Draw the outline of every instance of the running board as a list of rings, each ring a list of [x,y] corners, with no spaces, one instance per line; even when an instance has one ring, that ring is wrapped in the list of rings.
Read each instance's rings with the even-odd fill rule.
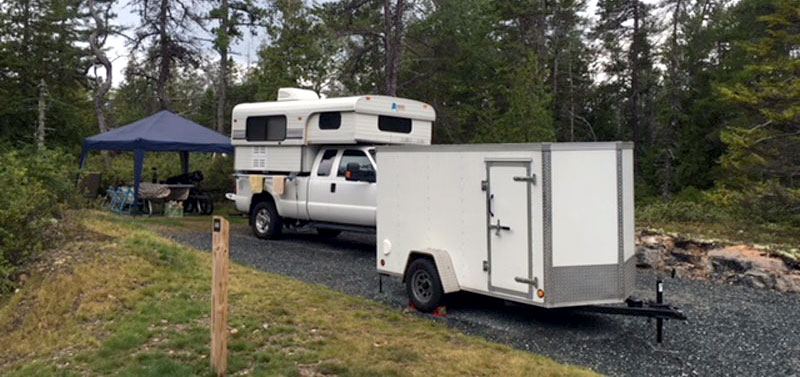
[[[311,222],[305,225],[312,228],[321,229],[328,229],[333,230],[353,232],[360,233],[368,233],[375,234],[375,228],[363,226],[342,224],[322,222]]]

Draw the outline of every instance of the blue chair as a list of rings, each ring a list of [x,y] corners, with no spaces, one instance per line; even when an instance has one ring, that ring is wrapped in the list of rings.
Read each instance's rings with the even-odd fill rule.
[[[110,185],[106,192],[106,196],[109,202],[109,207],[107,208],[111,211],[112,211],[119,198],[118,197],[116,190],[111,186]]]
[[[132,214],[135,207],[135,200],[134,189],[130,187],[124,187],[117,190],[120,197],[120,200],[116,209],[116,213],[122,214],[125,212]]]

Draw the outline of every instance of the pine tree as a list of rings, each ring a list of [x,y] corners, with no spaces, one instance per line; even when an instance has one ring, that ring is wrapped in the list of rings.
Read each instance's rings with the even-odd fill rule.
[[[739,46],[752,60],[734,83],[719,88],[723,97],[746,109],[748,117],[727,127],[722,134],[722,139],[729,149],[722,160],[722,165],[731,178],[729,182],[742,188],[758,183],[773,182],[792,189],[800,188],[800,107],[800,4],[791,0],[773,0],[771,12],[758,18],[766,26],[766,30]]]
[[[199,0],[132,0],[138,12],[141,24],[137,27],[133,45],[134,51],[143,48],[149,60],[157,62],[158,69],[156,76],[147,76],[156,83],[158,105],[158,109],[170,109],[170,101],[167,90],[172,77],[173,69],[177,64],[194,67],[198,67],[200,57],[198,30],[204,23],[199,6]]]
[[[602,65],[606,88],[600,91],[606,93],[605,104],[597,110],[611,113],[600,117],[607,121],[605,133],[611,133],[615,139],[632,139],[635,144],[635,170],[639,179],[651,177],[655,174],[651,168],[652,164],[644,164],[643,159],[652,157],[644,155],[651,141],[650,127],[653,119],[654,103],[657,93],[658,75],[654,68],[652,45],[647,37],[655,32],[655,24],[651,14],[651,6],[639,0],[599,0],[598,9],[600,19],[594,31],[594,35],[601,40],[602,47],[600,53],[604,61]]]
[[[215,34],[214,48],[219,55],[217,86],[216,95],[217,99],[215,129],[221,133],[225,133],[228,116],[226,110],[228,106],[227,92],[229,84],[229,67],[231,63],[229,59],[230,44],[243,36],[242,27],[248,27],[252,30],[265,15],[266,10],[260,7],[252,0],[220,0],[210,13],[209,17],[218,20],[218,25],[211,31]]]
[[[250,82],[258,85],[257,97],[262,100],[274,100],[279,87],[304,87],[320,93],[330,88],[334,64],[335,44],[328,39],[327,30],[313,10],[305,5],[302,0],[280,0],[276,2],[276,11],[267,28],[269,42],[264,44],[259,51],[259,58],[255,72]]]
[[[43,147],[51,134],[60,135],[74,140],[80,137],[81,130],[75,119],[83,115],[83,106],[88,103],[81,97],[85,94],[82,84],[87,63],[85,50],[80,47],[79,13],[78,2],[74,0],[7,0],[0,5],[0,77],[0,140],[31,141]]]

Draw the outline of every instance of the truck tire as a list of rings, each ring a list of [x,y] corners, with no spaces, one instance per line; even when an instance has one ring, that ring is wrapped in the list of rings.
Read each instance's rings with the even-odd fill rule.
[[[275,239],[280,237],[283,225],[282,221],[274,205],[271,201],[264,201],[257,203],[251,212],[251,227],[255,236],[262,239]]]
[[[323,228],[317,228],[316,230],[318,235],[323,238],[334,238],[338,236],[341,232],[340,230]]]
[[[408,269],[408,274],[406,280],[407,293],[411,301],[416,308],[423,312],[431,312],[440,306],[444,295],[444,293],[436,266],[433,261],[427,258],[418,258],[412,262]]]

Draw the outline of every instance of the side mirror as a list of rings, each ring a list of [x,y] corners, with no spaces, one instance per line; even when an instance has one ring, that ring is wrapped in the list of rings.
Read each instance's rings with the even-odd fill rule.
[[[346,165],[346,170],[345,177],[347,181],[359,181],[361,177],[361,172],[360,165],[355,162],[351,162]]]

